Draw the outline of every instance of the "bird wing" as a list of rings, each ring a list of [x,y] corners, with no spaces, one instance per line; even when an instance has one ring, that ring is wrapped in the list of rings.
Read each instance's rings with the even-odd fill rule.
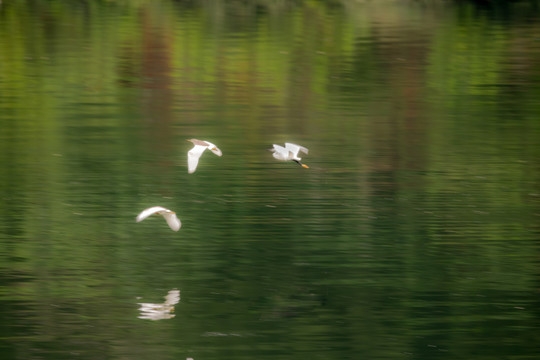
[[[153,206],[155,207],[151,207],[144,210],[136,217],[136,222],[140,222],[150,216],[161,211],[171,211],[167,209],[160,206]]]
[[[296,144],[290,143],[285,143],[285,148],[294,153],[294,156],[297,156],[299,151],[304,152],[302,153],[308,154],[308,149],[304,147],[300,146]]]
[[[181,228],[181,222],[176,215],[176,213],[172,211],[168,210],[167,212],[160,212],[161,215],[165,218],[167,223],[172,230],[177,231]]]
[[[207,141],[195,139],[189,139],[187,140],[191,142],[195,145],[199,145],[207,147],[210,143],[207,142]]]
[[[200,157],[204,151],[207,147],[208,146],[196,145],[188,152],[188,173],[192,174],[196,170],[198,163]]]
[[[289,158],[289,151],[283,147],[279,145],[273,144],[273,149],[270,150],[274,152],[273,154],[274,158],[278,159],[279,160],[288,160]]]

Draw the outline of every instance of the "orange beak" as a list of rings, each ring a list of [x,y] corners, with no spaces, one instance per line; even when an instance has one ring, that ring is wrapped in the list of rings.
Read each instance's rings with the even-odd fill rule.
[[[310,167],[305,164],[302,164],[302,167],[307,168],[308,168]]]

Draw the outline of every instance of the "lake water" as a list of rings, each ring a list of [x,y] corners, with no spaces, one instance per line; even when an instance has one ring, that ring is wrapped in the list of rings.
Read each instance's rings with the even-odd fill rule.
[[[449,359],[538,359],[540,352],[540,6],[536,0],[511,2],[393,1],[78,1],[4,1],[0,5],[0,358],[5,359]],[[187,174],[188,138],[212,141],[224,152],[222,158],[205,151],[194,174]],[[275,160],[267,148],[290,141],[310,148],[302,160],[309,168]],[[159,215],[136,224],[137,213],[156,204],[176,211],[183,224],[179,232],[173,232]]]

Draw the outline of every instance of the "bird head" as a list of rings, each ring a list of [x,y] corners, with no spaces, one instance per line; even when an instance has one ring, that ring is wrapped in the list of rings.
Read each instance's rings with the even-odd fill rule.
[[[215,146],[214,146],[210,148],[209,148],[212,152],[218,156],[222,156],[222,153],[220,149]]]

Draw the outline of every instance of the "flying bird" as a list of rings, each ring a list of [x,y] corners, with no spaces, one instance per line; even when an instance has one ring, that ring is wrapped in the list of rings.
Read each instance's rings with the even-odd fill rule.
[[[273,152],[273,157],[278,160],[289,161],[287,160],[293,161],[305,168],[309,168],[310,167],[300,162],[301,158],[297,156],[300,151],[308,155],[308,149],[299,145],[291,143],[285,143],[285,148],[279,145],[273,144],[273,148],[268,150]]]
[[[207,141],[200,140],[196,139],[186,139],[194,144],[194,146],[188,153],[188,173],[192,174],[196,170],[198,163],[199,159],[204,151],[207,149],[211,150],[215,154],[221,157],[222,153],[220,149],[215,145]]]
[[[171,229],[175,231],[179,230],[181,226],[181,222],[177,217],[175,212],[160,206],[155,206],[146,209],[141,212],[136,218],[136,222],[140,222],[150,216],[154,214],[158,214],[163,216]]]

